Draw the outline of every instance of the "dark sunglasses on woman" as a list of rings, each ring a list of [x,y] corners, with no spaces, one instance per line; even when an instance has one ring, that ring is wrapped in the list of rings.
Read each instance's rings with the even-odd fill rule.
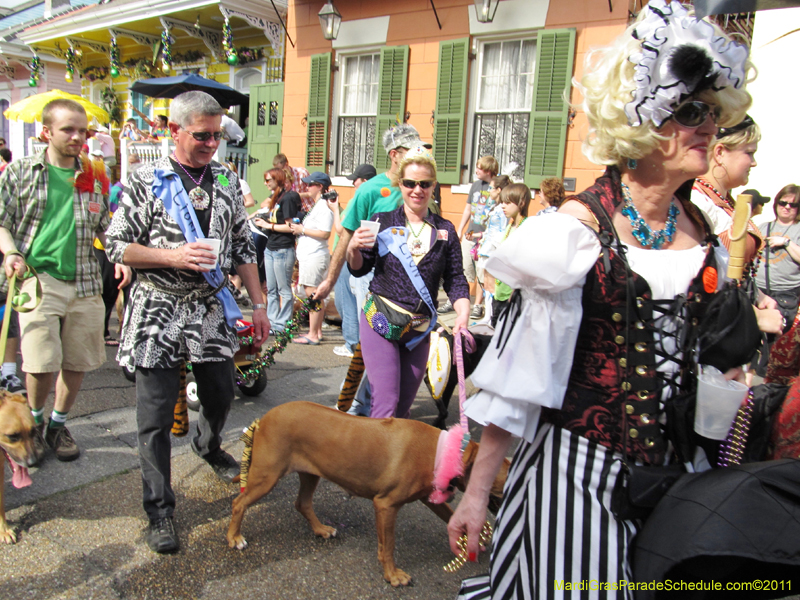
[[[418,184],[421,189],[428,189],[434,184],[434,180],[421,180],[401,179],[400,184],[405,188],[413,190]]]
[[[782,207],[787,207],[792,209],[796,209],[800,208],[800,203],[792,203],[780,200],[779,200],[777,201],[776,202],[777,206]]]
[[[716,124],[721,114],[721,108],[718,106],[712,106],[704,102],[695,100],[682,103],[673,111],[672,118],[679,124],[688,128],[696,128],[702,125],[710,114],[714,123]]]

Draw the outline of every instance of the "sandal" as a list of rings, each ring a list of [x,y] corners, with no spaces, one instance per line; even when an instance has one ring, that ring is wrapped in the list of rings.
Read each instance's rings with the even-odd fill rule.
[[[111,347],[118,347],[120,342],[109,335],[104,338],[105,342],[105,345]]]
[[[291,340],[295,343],[303,345],[320,345],[320,341],[316,341],[312,340],[306,336],[302,335],[304,336],[299,336]]]

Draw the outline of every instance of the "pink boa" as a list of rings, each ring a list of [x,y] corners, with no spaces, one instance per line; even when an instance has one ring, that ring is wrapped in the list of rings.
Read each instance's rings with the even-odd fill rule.
[[[455,424],[447,431],[441,433],[437,447],[433,483],[434,490],[429,497],[429,501],[435,504],[442,504],[451,498],[452,492],[448,490],[450,483],[454,478],[462,476],[464,472],[462,458],[462,442],[465,433],[460,424]]]

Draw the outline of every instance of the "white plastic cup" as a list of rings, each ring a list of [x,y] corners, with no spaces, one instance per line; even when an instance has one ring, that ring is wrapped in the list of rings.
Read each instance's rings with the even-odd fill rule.
[[[699,435],[716,440],[724,440],[727,436],[738,411],[748,392],[748,386],[733,380],[726,380],[718,370],[712,367],[705,366],[698,378],[697,398],[694,428]]]
[[[378,234],[380,230],[380,223],[377,221],[361,220],[361,227],[365,227],[369,229],[376,241]],[[373,242],[373,248],[375,243]]]
[[[202,265],[212,269],[217,265],[219,258],[221,243],[221,239],[209,238],[199,238],[195,241],[206,244],[212,247],[211,252],[215,253],[214,254],[215,261],[214,265],[209,265],[206,263],[201,263]]]

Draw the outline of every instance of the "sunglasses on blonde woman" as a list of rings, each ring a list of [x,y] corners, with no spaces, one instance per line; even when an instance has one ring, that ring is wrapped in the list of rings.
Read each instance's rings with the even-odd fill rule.
[[[421,180],[401,179],[400,184],[405,188],[413,190],[418,184],[421,189],[428,189],[434,184],[434,180]]]
[[[785,201],[779,200],[775,203],[780,207],[788,208],[792,209],[796,209],[800,208],[800,202],[791,203]]]
[[[721,109],[718,105],[713,107],[705,102],[697,101],[691,101],[685,102],[674,109],[672,117],[676,122],[685,127],[690,128],[695,128],[699,127],[705,122],[710,114],[715,124],[721,116]]]

